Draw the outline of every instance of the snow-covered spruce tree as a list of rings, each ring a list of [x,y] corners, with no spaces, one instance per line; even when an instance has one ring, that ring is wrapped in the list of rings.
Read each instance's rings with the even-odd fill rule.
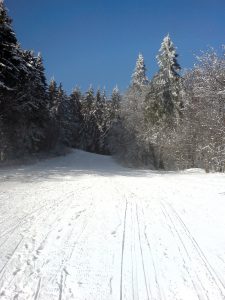
[[[1,127],[0,144],[1,158],[14,157],[22,156],[26,153],[31,153],[46,149],[47,131],[49,119],[48,106],[48,99],[46,79],[41,55],[35,56],[32,51],[23,51],[19,46],[14,32],[11,25],[12,22],[8,15],[2,0],[0,3],[0,113]]]
[[[121,101],[120,116],[118,122],[114,126],[113,130],[113,134],[110,138],[112,142],[110,143],[113,153],[120,159],[124,162],[128,164],[141,165],[151,165],[151,156],[146,149],[142,139],[143,135],[143,123],[144,117],[143,110],[143,106],[146,93],[149,83],[146,76],[146,68],[144,62],[143,56],[139,55],[134,73],[132,77],[131,85],[123,96],[123,101]]]
[[[98,89],[95,95],[93,88],[91,86],[88,91],[81,97],[80,108],[80,116],[79,147],[84,150],[96,153],[103,154],[109,154],[109,150],[108,139],[109,133],[112,123],[113,118],[111,101],[107,97],[105,90],[101,91],[102,90]]]
[[[93,102],[91,110],[90,115],[91,116],[89,120],[90,124],[90,128],[92,133],[92,143],[91,147],[89,151],[102,154],[107,154],[108,152],[106,141],[109,129],[110,123],[110,104],[107,98],[105,90],[101,91],[99,88],[96,93],[94,102]]]
[[[12,135],[14,132],[14,123],[15,119],[12,110],[16,105],[16,87],[19,79],[20,73],[24,68],[24,72],[26,72],[26,67],[22,58],[21,50],[20,49],[14,32],[11,25],[12,21],[9,17],[6,9],[2,1],[0,1],[0,118],[1,126],[0,145],[1,159],[6,158],[12,155],[13,151],[12,142]]]
[[[153,82],[156,95],[157,95],[157,100],[161,107],[160,108],[163,112],[163,118],[170,122],[172,118],[176,118],[177,123],[181,115],[182,103],[180,95],[181,83],[181,79],[179,73],[181,68],[177,60],[178,54],[176,53],[176,49],[168,34],[163,40],[161,47],[157,56],[157,59],[159,67],[159,71],[154,78]]]
[[[48,148],[51,149],[55,148],[58,142],[59,133],[58,118],[58,87],[56,81],[53,79],[51,79],[51,80],[48,87],[48,109],[50,120],[50,125],[49,123],[47,138],[48,136]]]
[[[96,93],[95,100],[94,104],[93,102],[92,113],[94,118],[93,121],[93,143],[95,150],[96,153],[104,153],[104,140],[105,126],[104,122],[105,118],[105,114],[106,98],[104,91],[103,94],[99,88]]]
[[[131,83],[125,94],[123,98],[123,104],[121,107],[121,109],[126,111],[128,116],[134,114],[139,114],[140,110],[142,110],[143,99],[144,99],[143,95],[145,95],[149,82],[146,75],[146,69],[144,61],[142,54],[139,54],[134,72],[131,77],[132,78]]]
[[[14,89],[16,85],[21,71],[23,68],[26,72],[26,67],[24,66],[24,62],[21,55],[21,49],[20,49],[14,32],[12,28],[12,21],[8,15],[5,7],[3,1],[0,1],[0,86],[1,92],[5,90],[9,90]]]
[[[114,90],[112,95],[109,99],[106,95],[105,90],[103,90],[102,97],[102,101],[103,105],[102,108],[103,110],[101,116],[101,125],[99,128],[100,134],[99,145],[100,153],[105,154],[109,154],[110,152],[110,142],[109,140],[112,128],[114,123],[118,121],[119,115],[119,109],[121,98],[121,96],[118,89]]]
[[[138,56],[136,63],[136,65],[134,71],[132,75],[132,79],[131,84],[132,86],[141,87],[147,84],[148,84],[148,80],[146,74],[146,67],[144,62],[144,58],[142,54],[140,53]]]
[[[16,93],[17,104],[14,113],[17,118],[15,132],[17,135],[17,146],[20,150],[21,154],[27,152],[37,152],[46,148],[46,132],[49,120],[48,107],[47,85],[44,70],[41,54],[35,57],[32,51],[23,51],[23,58],[27,66],[27,74],[20,74],[20,79],[17,85],[17,95]]]
[[[149,84],[144,103],[145,117],[144,116],[145,124],[145,128],[144,130],[146,142],[153,145],[154,150],[155,168],[171,168],[174,164],[174,160],[171,156],[171,146],[173,149],[174,139],[174,131],[180,123],[182,112],[182,87],[181,78],[179,74],[180,66],[177,60],[178,55],[177,55],[176,50],[168,34],[163,40],[157,58],[159,66],[159,71],[153,78],[150,84]]]
[[[58,87],[54,79],[52,79],[49,85],[48,93],[49,95],[49,111],[51,120],[52,130],[51,128],[52,136],[51,143],[53,148],[56,147],[60,147],[63,145],[70,146],[72,142],[72,131],[71,127],[72,121],[72,113],[71,102],[69,98],[66,94],[61,83],[60,83]]]
[[[113,89],[113,90],[110,98],[106,101],[104,113],[104,144],[104,150],[106,154],[110,153],[114,155],[117,151],[117,130],[120,126],[120,110],[122,98],[122,96],[117,86]]]
[[[54,78],[52,78],[50,82],[48,87],[49,103],[49,110],[51,115],[54,115],[56,110],[57,94],[57,88],[58,90],[57,84]]]
[[[94,121],[94,117],[93,113],[94,113],[93,107],[94,109],[95,97],[94,90],[91,85],[88,90],[85,94],[82,100],[81,107],[82,121],[80,133],[80,137],[81,141],[80,144],[80,148],[87,151],[94,152],[95,146],[93,142],[93,138],[96,128],[96,126]]]
[[[115,112],[112,109],[112,121],[108,137],[108,142],[110,153],[123,163],[127,163],[128,164],[133,163],[133,156],[131,160],[130,157],[131,152],[132,154],[132,147],[135,143],[135,136],[127,125],[125,112],[126,112],[124,108],[123,101],[120,102],[122,102],[119,110]]]
[[[63,88],[62,84],[60,82],[60,84],[57,91],[57,115],[56,115],[59,131],[59,137],[58,144],[61,145],[70,146],[72,137],[71,135],[72,131],[71,126],[72,120],[72,116],[71,103],[69,98]]]
[[[117,86],[113,89],[111,97],[111,104],[112,118],[117,118],[121,103],[122,99],[122,97],[119,90]]]
[[[72,92],[69,99],[71,108],[71,116],[72,114],[71,126],[72,134],[71,132],[72,137],[71,144],[72,147],[79,148],[80,146],[80,137],[81,125],[83,121],[82,115],[81,112],[82,94],[79,88],[77,86]]]
[[[0,83],[0,108],[4,134],[4,142],[7,146],[7,156],[20,156],[26,153],[36,152],[45,148],[45,135],[46,123],[48,118],[47,103],[46,82],[41,55],[35,57],[31,51],[23,51],[19,46],[14,32],[11,26],[11,19],[8,17],[7,12],[1,0],[0,7]]]

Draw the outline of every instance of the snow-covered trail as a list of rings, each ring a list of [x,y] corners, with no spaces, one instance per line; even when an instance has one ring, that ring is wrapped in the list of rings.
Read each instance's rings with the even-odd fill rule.
[[[201,299],[216,300],[225,299],[225,175],[217,174],[205,174],[200,172],[166,173],[127,169],[120,166],[109,157],[95,155],[79,151],[75,151],[67,156],[43,161],[35,165],[5,170],[0,173],[0,300],[25,299],[43,300],[86,299],[94,300],[123,299],[140,300],[151,299],[162,300],[169,299],[173,300],[180,299],[190,300]]]

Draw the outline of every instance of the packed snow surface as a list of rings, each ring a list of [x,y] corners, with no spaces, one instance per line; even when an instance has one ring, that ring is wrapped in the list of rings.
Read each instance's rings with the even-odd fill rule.
[[[0,300],[22,299],[47,300],[82,299],[99,300],[122,299],[141,300],[150,299],[163,300],[167,299],[192,300],[199,299],[216,300],[225,299],[225,174],[206,174],[195,169],[185,172],[162,172],[128,169],[120,166],[109,157],[96,155],[79,151],[75,151],[66,156],[43,161],[34,165],[1,170],[0,177]]]

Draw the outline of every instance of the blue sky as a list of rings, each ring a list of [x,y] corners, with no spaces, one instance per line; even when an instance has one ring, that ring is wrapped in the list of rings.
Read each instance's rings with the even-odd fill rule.
[[[77,85],[86,90],[91,83],[95,87],[105,87],[109,91],[117,84],[122,91],[128,86],[138,53],[143,52],[148,70],[148,76],[151,77],[157,69],[157,64],[155,58],[164,36],[169,33],[177,48],[180,63],[183,68],[193,67],[194,61],[194,53],[198,54],[200,50],[204,50],[209,46],[219,49],[221,45],[225,43],[225,0],[120,0],[37,0],[5,0],[6,5],[13,20],[13,27],[23,48],[42,52],[48,79],[54,76],[57,82],[62,82],[65,89],[69,92]]]

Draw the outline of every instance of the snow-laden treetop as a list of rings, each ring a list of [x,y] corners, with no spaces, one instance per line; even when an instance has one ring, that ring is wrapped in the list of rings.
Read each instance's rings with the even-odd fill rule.
[[[139,55],[137,59],[135,68],[134,72],[132,76],[132,85],[137,85],[142,86],[147,84],[148,82],[148,80],[146,74],[146,67],[144,62],[144,58],[142,54],[140,52]]]
[[[181,68],[178,62],[177,63],[177,58],[178,56],[176,52],[176,48],[173,43],[169,35],[169,33],[163,40],[159,53],[156,58],[157,58],[158,64],[160,68],[160,71],[167,75],[170,78],[175,76],[179,76],[179,72]]]
[[[111,92],[115,94],[119,93],[119,89],[117,85],[113,88],[113,92]]]

